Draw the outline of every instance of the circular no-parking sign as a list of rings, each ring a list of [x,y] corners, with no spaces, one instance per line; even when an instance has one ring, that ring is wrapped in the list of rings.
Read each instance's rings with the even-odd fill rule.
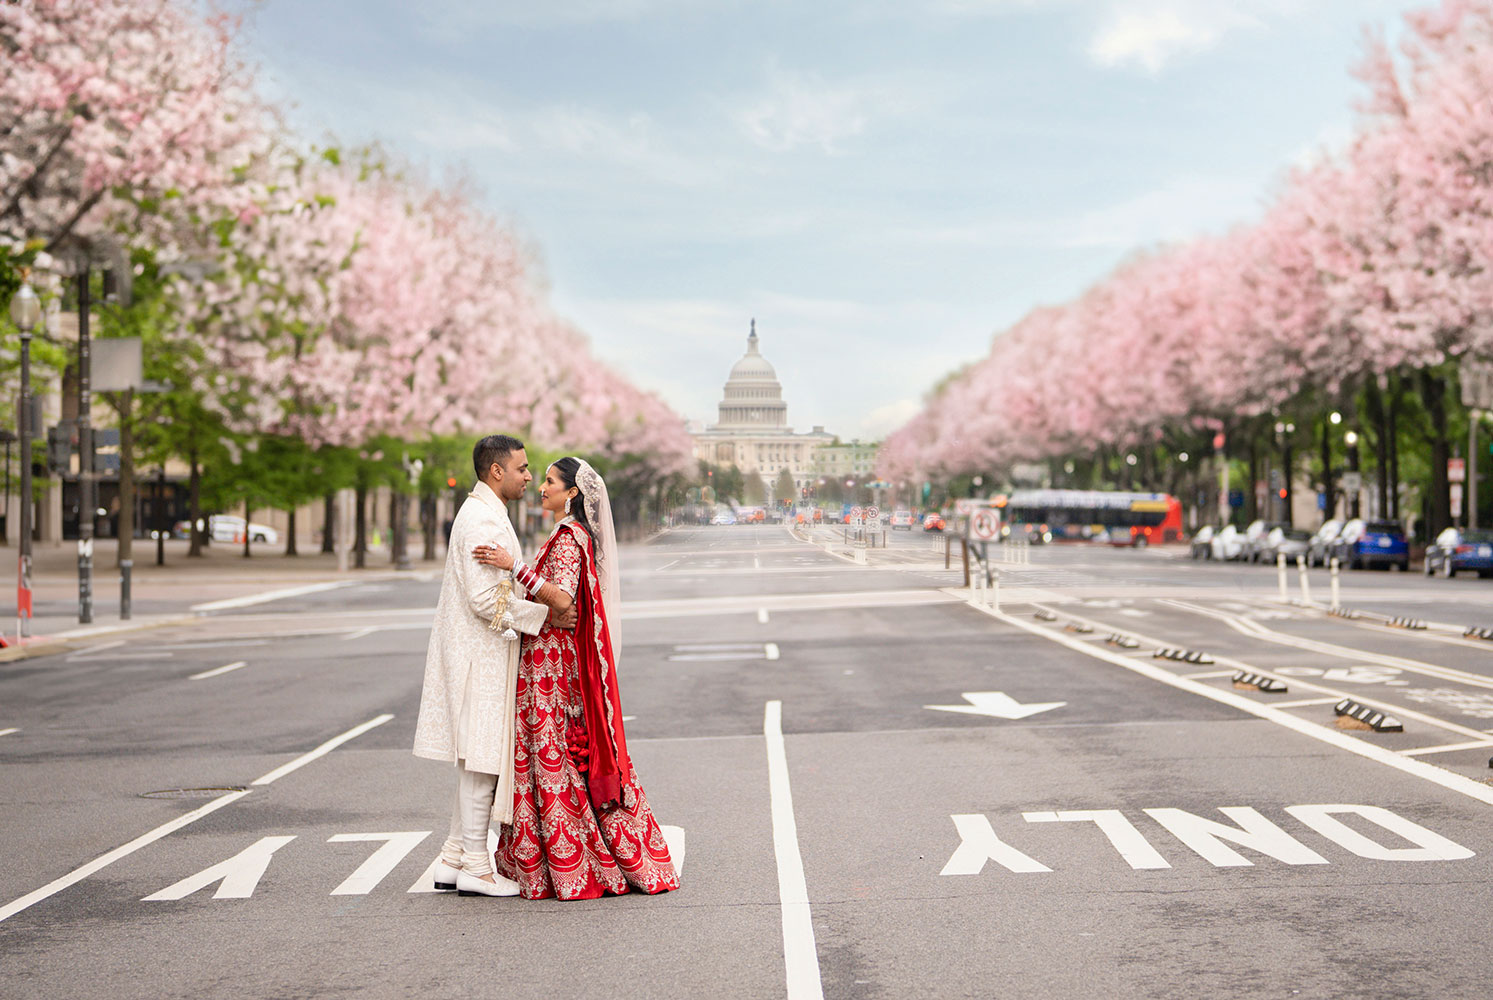
[[[982,541],[994,540],[999,534],[999,520],[996,512],[988,509],[981,509],[972,513],[970,520],[970,533],[972,538]]]
[[[868,507],[866,513],[866,517],[871,520],[875,520],[879,518],[879,508],[873,504],[872,506]]]

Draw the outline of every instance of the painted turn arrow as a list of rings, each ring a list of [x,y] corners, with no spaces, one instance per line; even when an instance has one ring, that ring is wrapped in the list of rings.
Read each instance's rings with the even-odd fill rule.
[[[924,705],[926,709],[966,714],[981,715],[1015,720],[1065,706],[1067,702],[1032,703],[1023,705],[1004,693],[996,692],[965,692],[960,695],[971,704],[965,705]]]

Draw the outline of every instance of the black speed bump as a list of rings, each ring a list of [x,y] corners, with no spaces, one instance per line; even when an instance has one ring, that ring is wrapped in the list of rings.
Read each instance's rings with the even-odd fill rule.
[[[1359,619],[1361,616],[1358,611],[1342,607],[1333,607],[1328,609],[1326,613],[1330,616],[1353,620]]]
[[[1048,611],[1039,611],[1034,614],[1034,616],[1037,620],[1044,621],[1056,621],[1058,617],[1055,613]]]
[[[1485,627],[1470,626],[1465,629],[1463,634],[1465,638],[1484,640],[1493,640],[1493,628]]]
[[[1428,627],[1424,621],[1403,616],[1396,616],[1388,619],[1386,622],[1387,627],[1399,628],[1411,630],[1424,630]]]
[[[1159,648],[1153,654],[1153,658],[1161,658],[1194,664],[1212,664],[1216,661],[1207,654],[1198,651],[1168,648]]]
[[[1117,633],[1111,633],[1106,638],[1106,643],[1125,649],[1134,649],[1140,647],[1140,641],[1133,637]]]
[[[1091,634],[1094,630],[1092,626],[1076,621],[1070,621],[1064,626],[1066,631],[1082,634]]]
[[[1334,705],[1334,711],[1337,716],[1346,716],[1368,725],[1375,732],[1403,732],[1403,724],[1392,716],[1351,699],[1346,698]]]
[[[1258,673],[1240,670],[1234,674],[1232,680],[1234,684],[1253,687],[1265,693],[1286,693],[1288,689],[1287,685],[1273,678],[1267,677]]]

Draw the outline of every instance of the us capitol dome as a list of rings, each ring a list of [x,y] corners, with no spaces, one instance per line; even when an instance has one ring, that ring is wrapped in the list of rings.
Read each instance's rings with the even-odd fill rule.
[[[737,466],[744,474],[759,473],[771,490],[783,469],[788,470],[798,488],[806,487],[817,480],[816,452],[836,440],[819,425],[810,432],[795,434],[787,422],[787,405],[782,396],[782,387],[772,364],[761,354],[759,338],[752,319],[746,353],[731,367],[718,408],[718,421],[694,436],[696,458],[717,466]]]

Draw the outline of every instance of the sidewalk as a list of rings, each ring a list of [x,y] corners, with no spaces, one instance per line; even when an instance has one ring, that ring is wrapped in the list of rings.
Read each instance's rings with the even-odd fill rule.
[[[51,652],[64,647],[85,644],[120,632],[183,622],[224,606],[221,602],[254,603],[256,598],[304,589],[327,589],[396,576],[387,547],[368,551],[366,569],[338,573],[336,557],[309,545],[296,557],[283,556],[283,545],[254,547],[251,558],[243,557],[241,545],[217,544],[205,547],[201,557],[189,558],[187,540],[168,540],[165,545],[165,566],[156,566],[156,542],[149,540],[135,540],[131,588],[132,617],[120,620],[121,572],[117,565],[117,539],[95,541],[93,575],[93,623],[78,624],[78,578],[76,542],[37,545],[33,553],[33,613],[29,639],[17,644],[15,571],[18,555],[15,545],[0,547],[0,566],[7,567],[0,595],[0,630],[9,648],[0,649],[0,663]],[[437,548],[437,561],[421,561],[419,542],[414,540],[412,570],[399,575],[410,576],[441,572],[444,548]]]

